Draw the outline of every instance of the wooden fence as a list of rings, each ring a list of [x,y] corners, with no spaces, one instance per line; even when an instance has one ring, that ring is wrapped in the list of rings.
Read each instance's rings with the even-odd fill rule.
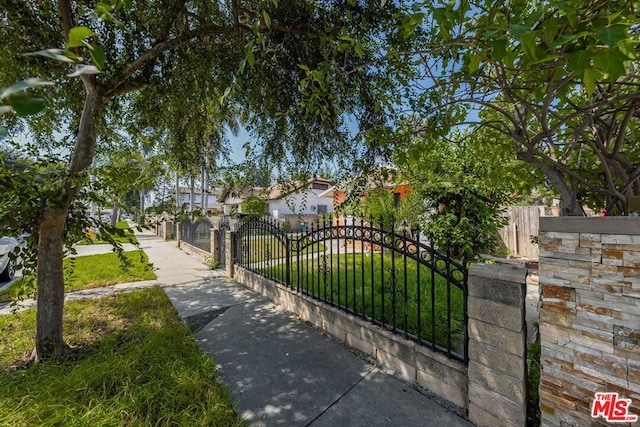
[[[509,219],[508,225],[500,230],[499,233],[509,256],[528,259],[538,259],[538,244],[532,242],[532,237],[537,238],[538,234],[539,220],[540,216],[545,216],[545,206],[515,206],[507,208],[506,215]]]

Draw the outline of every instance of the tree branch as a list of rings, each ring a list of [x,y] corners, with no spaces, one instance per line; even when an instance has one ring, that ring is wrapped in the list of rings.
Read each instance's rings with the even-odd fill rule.
[[[309,31],[304,29],[299,28],[295,28],[284,25],[274,20],[272,20],[270,24],[271,28],[275,29],[283,33],[292,34],[298,34],[305,35],[309,33]],[[246,8],[237,6],[236,0],[234,0],[234,7],[237,12],[245,14],[255,19],[259,15],[254,11],[250,10]],[[261,29],[265,29],[266,25],[263,18],[260,16]],[[234,24],[238,25],[239,18],[237,13],[234,13]]]
[[[210,26],[187,32],[170,40],[159,42],[142,54],[125,68],[120,73],[114,82],[110,83],[105,94],[108,97],[118,93],[120,86],[137,71],[150,62],[153,61],[163,53],[174,48],[190,41],[204,34],[233,34],[233,28],[217,26]]]
[[[617,135],[612,154],[615,158],[619,153],[621,148],[624,141],[624,137],[626,133],[626,130],[630,122],[636,111],[636,104],[634,101],[627,111],[623,120],[618,130],[618,135]]]
[[[62,22],[62,32],[64,40],[68,42],[68,34],[71,29],[75,26],[75,21],[70,2],[69,0],[58,0],[57,2]]]

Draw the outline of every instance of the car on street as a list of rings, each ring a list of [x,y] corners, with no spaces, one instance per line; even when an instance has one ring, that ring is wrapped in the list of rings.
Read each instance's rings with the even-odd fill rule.
[[[14,270],[15,261],[8,255],[13,251],[20,246],[20,242],[18,239],[11,237],[0,237],[0,282],[6,282],[12,280],[15,274],[15,268]]]

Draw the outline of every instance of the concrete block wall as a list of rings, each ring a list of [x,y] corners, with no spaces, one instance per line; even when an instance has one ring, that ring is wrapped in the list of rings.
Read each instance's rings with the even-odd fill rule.
[[[179,244],[180,248],[187,253],[198,258],[201,262],[205,264],[209,264],[209,260],[211,256],[209,252],[197,247],[190,244],[182,240]]]
[[[616,392],[623,398],[631,399],[630,413],[640,415],[640,219],[627,217],[566,218],[541,218],[539,240],[540,249],[539,272],[543,303],[540,315],[541,365],[540,403],[542,426],[579,426],[606,421],[602,418],[595,420],[590,416],[595,392]]]
[[[469,356],[468,376],[469,380],[469,420],[477,426],[524,426],[526,422],[527,385],[526,380],[526,334],[525,305],[527,269],[504,265],[480,265],[473,266],[469,274],[468,316]]]

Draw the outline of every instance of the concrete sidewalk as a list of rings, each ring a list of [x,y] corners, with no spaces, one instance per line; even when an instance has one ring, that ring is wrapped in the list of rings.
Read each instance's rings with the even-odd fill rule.
[[[221,381],[229,390],[241,416],[253,426],[451,426],[471,426],[468,422],[399,380],[382,372],[347,349],[283,310],[264,297],[222,277],[222,272],[209,270],[197,260],[175,247],[175,242],[164,242],[152,235],[138,234],[138,239],[151,261],[157,268],[158,279],[179,314],[192,329],[202,349],[215,358]]]

